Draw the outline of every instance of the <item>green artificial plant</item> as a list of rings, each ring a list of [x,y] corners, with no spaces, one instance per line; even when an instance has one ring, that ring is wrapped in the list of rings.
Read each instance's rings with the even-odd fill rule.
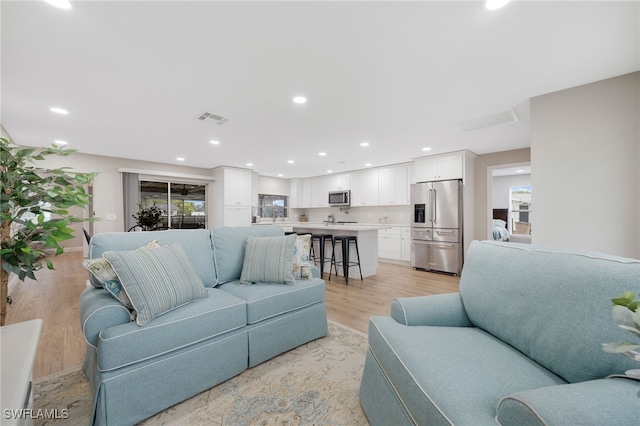
[[[612,299],[613,305],[613,315],[619,327],[632,333],[640,338],[640,299],[636,300],[633,292],[628,291],[623,293],[620,297]],[[640,341],[633,342],[629,341],[619,341],[606,344],[603,344],[604,351],[612,353],[617,353],[628,357],[636,361],[640,362]],[[640,369],[628,370],[626,374],[640,377]]]
[[[43,261],[49,269],[55,269],[51,260],[45,258],[49,249],[53,250],[56,256],[64,252],[60,242],[73,238],[73,230],[69,224],[91,220],[72,216],[67,209],[71,207],[87,207],[91,199],[85,189],[92,181],[97,173],[70,173],[67,168],[49,169],[38,167],[34,163],[52,155],[67,156],[76,151],[72,149],[64,149],[53,145],[49,148],[30,148],[17,146],[6,138],[0,138],[0,146],[1,244],[0,248],[1,264],[0,325],[4,325],[7,311],[9,274],[13,273],[22,281],[27,278],[36,280],[35,272],[43,268]]]

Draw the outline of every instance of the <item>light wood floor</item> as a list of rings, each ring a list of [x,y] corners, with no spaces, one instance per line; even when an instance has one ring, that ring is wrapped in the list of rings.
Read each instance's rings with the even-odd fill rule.
[[[87,279],[87,273],[82,266],[82,252],[71,252],[52,258],[56,267],[55,271],[43,270],[38,273],[38,281],[29,281],[17,284],[11,295],[14,302],[8,309],[6,325],[36,318],[43,318],[43,327],[33,373],[36,378],[66,370],[81,364],[85,353],[85,343],[81,333],[78,299]],[[350,276],[349,285],[345,285],[344,278],[332,276],[331,282],[325,272],[327,310],[329,319],[365,333],[367,332],[369,317],[373,315],[388,315],[391,302],[394,298],[454,292],[458,290],[459,278],[446,275],[417,271],[409,267],[380,262],[377,275],[361,280]],[[351,270],[356,274],[357,268]]]

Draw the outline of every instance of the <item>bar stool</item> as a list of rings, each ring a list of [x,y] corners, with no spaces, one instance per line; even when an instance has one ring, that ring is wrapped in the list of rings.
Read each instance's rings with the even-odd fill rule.
[[[331,258],[326,258],[325,253],[326,245],[327,241],[331,242],[333,248],[333,234],[312,234],[311,237],[310,258],[315,264],[319,262],[320,276],[322,277],[324,270],[324,263],[331,263]],[[319,245],[319,260],[315,255],[315,251],[314,244],[317,241]]]
[[[331,268],[335,268],[335,273],[337,276],[337,266],[342,265],[344,278],[348,286],[349,272],[349,268],[357,265],[360,273],[360,279],[363,280],[362,274],[357,240],[357,236],[334,236],[332,245],[333,249],[330,268],[329,281],[331,278]],[[335,254],[335,247],[336,243],[340,243],[342,252],[342,261],[336,261]],[[350,244],[354,243],[357,257],[357,261],[350,261],[349,258]]]

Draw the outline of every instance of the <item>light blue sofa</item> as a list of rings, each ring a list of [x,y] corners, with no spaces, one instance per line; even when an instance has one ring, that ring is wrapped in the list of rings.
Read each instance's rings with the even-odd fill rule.
[[[284,235],[282,228],[275,226],[224,228],[209,230],[173,230],[167,231],[97,234],[90,241],[90,258],[100,258],[105,251],[135,250],[155,239],[162,245],[180,243],[199,277],[205,285],[209,295],[160,316],[142,327],[131,321],[129,311],[103,289],[88,286],[80,296],[81,324],[88,345],[83,367],[91,383],[95,399],[93,424],[107,425],[132,425],[218,384],[253,366],[307,342],[327,335],[327,324],[324,281],[319,278],[318,268],[312,268],[314,279],[297,281],[293,285],[279,284],[239,285],[244,256],[245,239],[249,236],[263,237]]]
[[[467,254],[458,293],[399,299],[392,301],[391,317],[371,317],[369,329],[369,345],[360,390],[360,401],[371,425],[431,425],[444,424],[467,425],[637,425],[640,420],[640,381],[618,376],[627,370],[640,367],[637,362],[617,354],[604,353],[602,343],[635,339],[632,334],[618,328],[613,316],[611,299],[628,290],[640,293],[640,261],[598,254],[554,249],[522,244],[473,241]]]

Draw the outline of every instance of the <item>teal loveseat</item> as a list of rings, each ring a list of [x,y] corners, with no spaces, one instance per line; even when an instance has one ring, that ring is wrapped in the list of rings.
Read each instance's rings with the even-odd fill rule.
[[[83,368],[91,384],[95,399],[92,425],[132,425],[220,383],[277,355],[310,341],[326,335],[327,329],[324,280],[320,279],[318,268],[312,268],[313,278],[296,280],[291,284],[247,284],[239,282],[242,272],[247,237],[285,237],[282,228],[275,226],[256,227],[223,227],[210,230],[179,230],[97,234],[90,241],[90,258],[109,257],[106,252],[135,250],[155,240],[164,248],[179,243],[193,269],[202,282],[205,296],[160,315],[141,326],[131,319],[132,312],[102,288],[88,286],[80,296],[81,324],[87,347]]]
[[[397,299],[392,302],[391,317],[371,317],[369,329],[369,345],[360,390],[361,405],[372,425],[578,425],[638,425],[640,421],[640,381],[622,376],[625,371],[640,367],[638,363],[620,355],[602,351],[602,343],[634,339],[633,334],[618,328],[612,314],[611,299],[628,290],[640,294],[640,261],[612,256],[518,244],[474,241],[468,251],[461,277],[459,293]]]

